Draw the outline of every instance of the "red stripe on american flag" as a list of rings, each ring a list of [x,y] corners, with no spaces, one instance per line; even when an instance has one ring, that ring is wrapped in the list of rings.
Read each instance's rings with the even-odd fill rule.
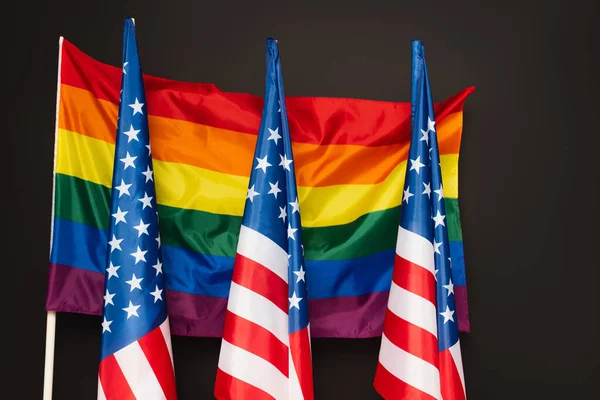
[[[465,400],[466,396],[462,384],[462,382],[452,355],[449,348],[439,353],[439,366],[441,385],[441,392],[444,400]]]
[[[110,355],[100,362],[99,369],[99,377],[105,396],[107,400],[136,400],[135,396],[130,387],[114,355]]]
[[[415,388],[399,379],[388,371],[385,367],[384,368],[379,362],[376,369],[374,384],[375,390],[385,399],[399,399],[422,400],[436,400],[435,398],[422,391]]]
[[[220,369],[218,369],[216,378],[214,396],[220,400],[276,400],[275,398],[258,388],[234,377],[226,373]]]
[[[236,254],[233,272],[232,281],[264,297],[269,300],[286,313],[288,312],[288,300],[287,296],[288,290],[288,285],[281,277],[262,265],[254,261],[239,254]]]
[[[166,341],[159,326],[145,336],[138,340],[138,342],[150,365],[165,395],[167,400],[173,400],[177,399],[174,371]]]
[[[289,343],[292,360],[300,385],[304,399],[305,400],[314,400],[313,385],[313,377],[310,342],[308,334],[308,327],[307,327],[291,334],[290,335],[290,343]]]
[[[429,301],[433,304],[436,304],[436,285],[434,275],[428,270],[401,257],[396,255],[393,275],[392,280],[399,286]]]
[[[384,323],[384,331],[387,338],[398,347],[407,352],[426,361],[435,366],[438,362],[438,347],[437,338],[429,332],[400,318],[388,309],[385,316]]]
[[[226,321],[222,338],[230,343],[262,358],[273,365],[287,377],[289,376],[289,368],[288,347],[268,330],[227,310]]]

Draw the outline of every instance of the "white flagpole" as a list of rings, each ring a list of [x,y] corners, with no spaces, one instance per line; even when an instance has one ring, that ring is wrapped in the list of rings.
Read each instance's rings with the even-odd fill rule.
[[[53,378],[53,372],[55,341],[56,319],[56,312],[52,311],[47,311],[46,332],[46,339],[45,362],[44,376],[43,395],[43,400],[52,400]]]
[[[47,311],[46,330],[45,358],[43,392],[43,400],[52,400],[53,382],[54,356],[55,344],[56,322],[56,311]],[[57,83],[56,113],[55,118],[55,133],[54,156],[52,194],[51,215],[50,246],[50,253],[52,250],[54,221],[56,174],[57,147],[58,133],[58,125],[60,102],[61,72],[63,37],[59,37],[59,53],[58,60]]]

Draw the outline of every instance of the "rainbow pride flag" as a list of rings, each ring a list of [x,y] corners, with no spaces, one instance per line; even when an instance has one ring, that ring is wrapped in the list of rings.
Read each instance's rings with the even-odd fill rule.
[[[358,338],[380,336],[391,280],[411,126],[410,104],[352,99],[304,97],[288,97],[286,101],[293,146],[303,230],[312,336]],[[169,313],[173,335],[221,336],[236,247],[264,99],[252,95],[224,92],[211,84],[186,83],[144,75],[155,178]],[[103,302],[103,275],[106,263],[109,205],[119,93],[122,69],[97,62],[61,37],[54,175],[53,220],[46,310],[101,315]],[[463,248],[458,203],[458,161],[465,99],[475,88],[469,87],[435,106],[443,180],[459,326],[462,331],[469,331]]]

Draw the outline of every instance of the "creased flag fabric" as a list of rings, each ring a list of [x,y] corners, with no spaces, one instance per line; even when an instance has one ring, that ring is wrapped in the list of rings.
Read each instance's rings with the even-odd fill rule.
[[[456,314],[455,294],[452,279],[451,262],[444,189],[438,142],[438,128],[435,118],[422,43],[414,40],[412,48],[412,101],[414,113],[409,158],[410,165],[407,169],[403,192],[403,205],[397,237],[396,258],[374,384],[376,390],[385,400],[433,399],[464,400],[466,396]]]
[[[410,103],[315,97],[286,97],[287,115],[295,160],[298,200],[302,209],[302,227],[309,292],[312,337],[369,337],[380,336],[392,277],[395,244],[410,135]],[[213,85],[181,82],[144,75],[160,225],[169,315],[173,335],[221,337],[253,157],[264,104],[263,98],[246,94],[224,92]],[[97,62],[64,39],[61,54],[53,218],[53,235],[46,306],[48,310],[101,315],[103,304],[103,273],[107,260],[109,205],[121,69]],[[465,331],[469,331],[466,286],[458,196],[458,166],[464,102],[474,88],[468,88],[435,105],[441,158],[459,326]]]
[[[304,264],[300,210],[296,185],[294,159],[289,132],[279,54],[276,40],[269,38],[267,42],[267,67],[264,112],[258,135],[246,199],[226,315],[215,386],[215,397],[220,400],[289,399],[313,399],[312,362],[310,343],[306,268]]]
[[[108,236],[107,262],[105,275],[101,349],[101,359],[99,367],[98,399],[145,399],[176,399],[175,377],[165,293],[165,283],[158,223],[158,216],[145,95],[133,21],[126,19],[123,35],[123,50],[122,87],[116,138]]]
[[[420,109],[420,116],[426,110],[428,126],[426,130],[420,130],[424,136],[426,131],[428,136],[431,170],[431,186],[435,194],[432,200],[432,219],[434,223],[434,259],[436,283],[436,299],[440,384],[441,395],[444,400],[466,400],[466,390],[459,334],[454,287],[452,279],[452,262],[450,250],[448,230],[445,222],[447,214],[444,199],[444,191],[437,134],[435,127],[435,120],[430,85],[428,77],[423,45],[417,40],[413,44],[413,63],[414,67],[413,80],[421,80],[419,92],[419,97],[414,101]]]

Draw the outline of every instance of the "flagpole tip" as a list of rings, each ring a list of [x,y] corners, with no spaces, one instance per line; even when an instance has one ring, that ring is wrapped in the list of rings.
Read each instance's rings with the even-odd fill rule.
[[[423,56],[424,54],[424,47],[421,41],[419,40],[413,40],[412,43],[412,49],[414,54],[416,55]]]
[[[266,43],[267,51],[273,56],[277,54],[278,54],[278,40],[272,37],[268,37]]]

